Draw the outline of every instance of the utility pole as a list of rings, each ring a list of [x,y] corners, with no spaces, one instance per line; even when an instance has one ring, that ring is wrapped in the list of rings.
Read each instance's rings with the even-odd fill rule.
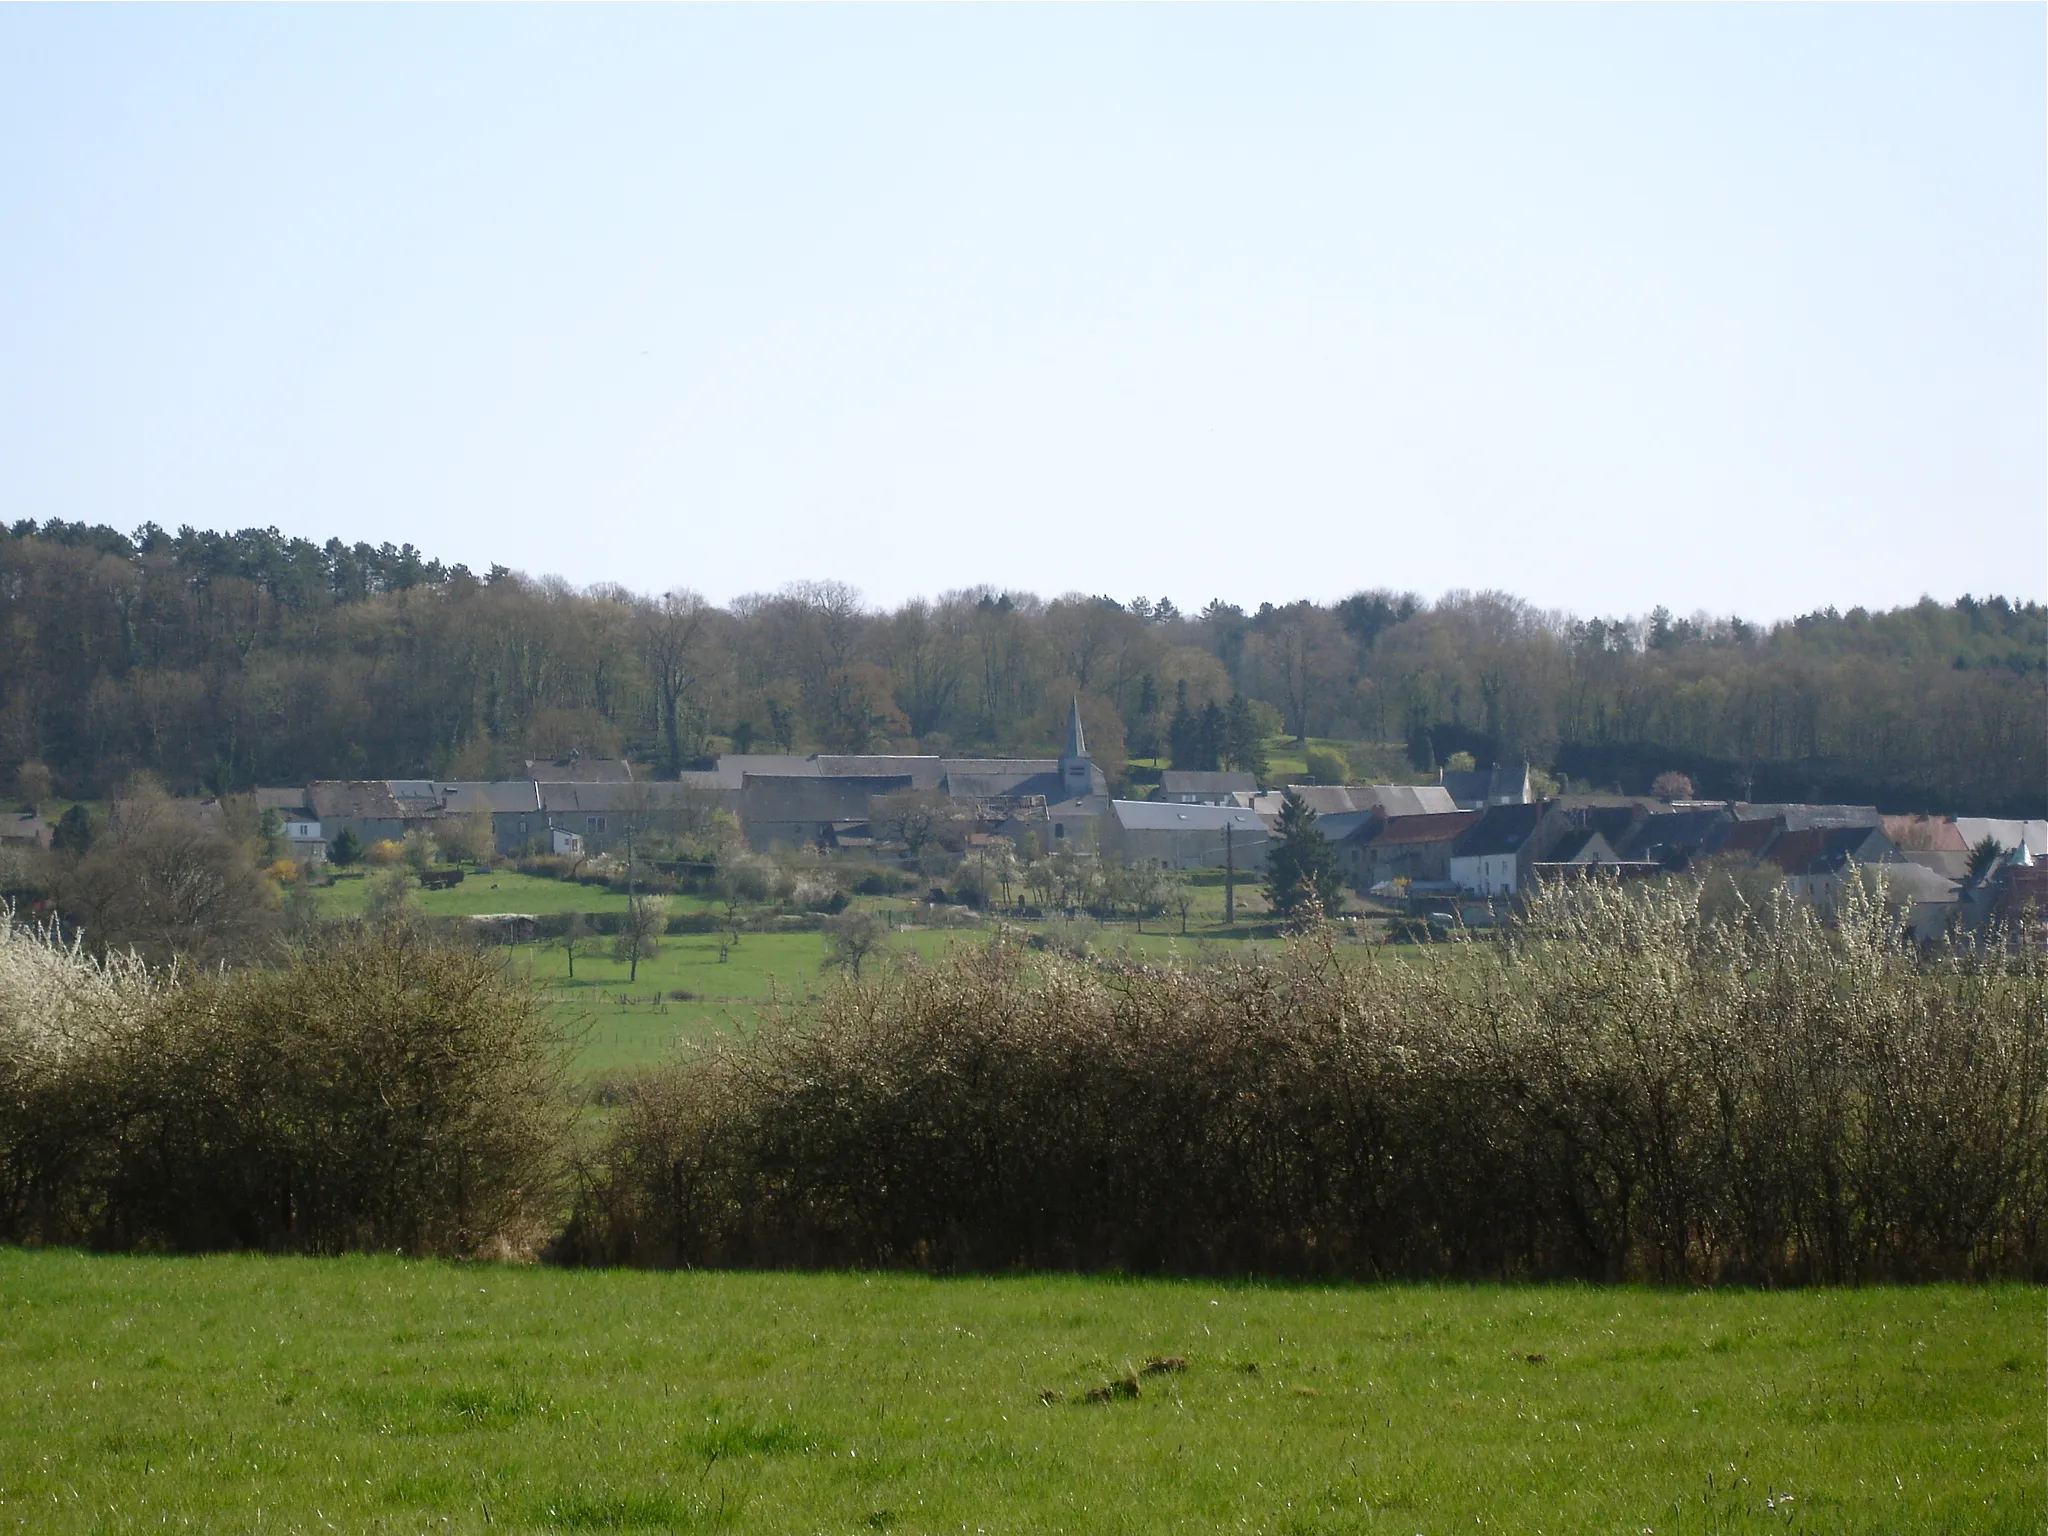
[[[1234,827],[1227,818],[1225,827],[1226,861],[1225,922],[1227,926],[1234,926]]]

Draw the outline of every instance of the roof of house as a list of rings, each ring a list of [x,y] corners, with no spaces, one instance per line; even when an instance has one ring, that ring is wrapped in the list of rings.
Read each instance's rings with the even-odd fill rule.
[[[1960,881],[1968,876],[1971,854],[1966,850],[1959,851],[1944,849],[1926,850],[1918,849],[1902,849],[1900,855],[1901,861],[1932,870],[1947,879]]]
[[[1658,811],[1633,822],[1616,845],[1616,852],[1628,860],[1660,863],[1675,866],[1720,845],[1720,840],[1733,830],[1734,823],[1727,810],[1719,807]]]
[[[1109,808],[1119,826],[1125,831],[1223,831],[1227,826],[1244,835],[1261,838],[1268,835],[1266,822],[1254,811],[1236,806],[1192,804],[1157,801],[1111,800]]]
[[[311,809],[323,821],[336,818],[375,820],[403,820],[438,814],[438,799],[429,805],[415,801],[409,804],[401,803],[384,780],[315,781],[306,787]]]
[[[1957,817],[1954,824],[1966,847],[1975,847],[1987,836],[1994,837],[2003,848],[2010,849],[2025,845],[2036,857],[2048,855],[2048,821],[1968,817]]]
[[[976,772],[949,769],[943,782],[944,791],[952,798],[978,800],[1005,799],[1036,796],[1052,800],[1059,800],[1065,794],[1064,783],[1054,763],[1044,771],[1020,773],[1012,771]]]
[[[630,764],[622,759],[587,757],[573,751],[567,758],[552,760],[528,760],[525,764],[527,775],[536,781],[555,783],[581,782],[588,783],[627,782],[633,778]]]
[[[1826,805],[1790,803],[1768,804],[1738,802],[1728,809],[1740,821],[1781,819],[1789,830],[1858,826],[1874,828],[1881,826],[1881,817],[1874,806]]]
[[[659,813],[681,810],[703,792],[694,786],[670,781],[644,781],[541,782],[536,785],[541,808],[552,814],[583,812],[618,814]]]
[[[1356,810],[1379,809],[1392,816],[1452,813],[1458,809],[1455,799],[1442,785],[1375,784],[1347,786],[1347,792]]]
[[[288,814],[295,811],[310,810],[306,787],[271,787],[257,786],[251,793],[258,811],[273,810]]]
[[[37,812],[14,812],[0,815],[0,839],[47,842],[51,834],[50,824]]]
[[[888,775],[906,775],[917,788],[937,788],[945,773],[944,760],[934,755],[877,755],[821,755],[814,759],[819,777],[842,777]]]
[[[1963,839],[1952,817],[1941,816],[1911,815],[1887,815],[1881,817],[1880,823],[1893,843],[1904,851],[1910,847],[1923,851],[1966,852],[1968,846]]]
[[[1529,793],[1529,765],[1525,762],[1470,771],[1445,771],[1440,784],[1460,806],[1470,807],[1500,801],[1510,803],[1521,803]]]
[[[1455,811],[1367,820],[1347,839],[1376,847],[1404,846],[1437,843],[1456,839],[1479,821],[1483,813],[1476,811]]]
[[[1892,850],[1876,825],[1852,826],[1839,825],[1788,829],[1770,845],[1767,858],[1789,876],[1811,876],[1838,873],[1851,861],[1873,862]]]
[[[909,774],[888,775],[782,776],[747,776],[741,792],[741,820],[749,826],[777,823],[824,823],[840,821],[868,821],[870,798],[912,790],[915,786]]]
[[[1615,863],[1620,861],[1611,844],[1596,828],[1584,828],[1571,830],[1545,854],[1543,862],[1560,864],[1579,863]]]
[[[1519,854],[1534,833],[1541,817],[1542,806],[1534,804],[1511,804],[1487,808],[1453,850],[1453,857],[1479,857]]]
[[[507,781],[443,781],[440,785],[444,810],[453,813],[484,810],[497,814],[536,813],[540,808],[539,786],[532,780]]]
[[[1231,793],[1258,790],[1256,775],[1247,772],[1180,770],[1167,769],[1162,772],[1160,786],[1167,795],[1177,794]]]
[[[1773,818],[1766,820],[1738,820],[1721,842],[1716,852],[1733,855],[1761,856],[1776,838],[1786,830],[1784,821]]]

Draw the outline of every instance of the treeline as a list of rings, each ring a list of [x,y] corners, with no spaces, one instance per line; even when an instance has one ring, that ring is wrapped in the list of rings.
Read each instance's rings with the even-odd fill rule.
[[[1069,696],[1080,694],[1094,755],[1115,777],[1127,756],[1171,755],[1188,767],[1251,762],[1261,732],[1403,744],[1418,771],[1462,750],[1482,761],[1525,758],[1566,778],[1641,792],[1657,772],[1678,767],[1708,794],[1873,801],[1888,809],[2039,815],[2048,801],[2048,608],[1999,598],[1813,614],[1769,627],[1702,616],[1577,620],[1501,594],[1361,592],[1341,601],[1181,610],[1170,602],[973,588],[874,612],[841,583],[803,583],[717,607],[682,589],[658,597],[439,563],[413,548],[286,539],[274,530],[164,533],[47,522],[0,531],[0,768],[45,762],[66,795],[93,796],[146,769],[174,789],[231,790],[331,776],[497,777],[531,756],[624,753],[671,774],[724,749],[1040,753],[1057,745]]]

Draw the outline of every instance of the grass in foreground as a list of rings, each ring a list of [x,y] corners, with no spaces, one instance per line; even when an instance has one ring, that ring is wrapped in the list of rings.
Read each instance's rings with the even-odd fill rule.
[[[373,1260],[121,1259],[0,1249],[0,1526],[50,1531],[151,1529],[941,1531],[1587,1532],[2038,1532],[2044,1495],[2043,1291],[2025,1287],[1694,1293],[1538,1287],[1279,1287],[1052,1278],[944,1281],[905,1276],[578,1272]],[[1086,1394],[1159,1356],[1186,1367],[1137,1377],[1141,1393],[1092,1404]]]

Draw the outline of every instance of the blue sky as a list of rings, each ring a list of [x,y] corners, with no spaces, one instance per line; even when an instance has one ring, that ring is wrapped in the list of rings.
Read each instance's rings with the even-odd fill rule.
[[[444,558],[725,598],[802,578],[844,579],[879,603],[976,583],[1247,602],[1393,588],[1498,588],[1581,613],[1703,608],[1758,617],[1972,592],[2048,597],[2048,185],[2043,7],[1057,7],[573,7],[0,8],[0,517],[241,527],[414,543]]]

